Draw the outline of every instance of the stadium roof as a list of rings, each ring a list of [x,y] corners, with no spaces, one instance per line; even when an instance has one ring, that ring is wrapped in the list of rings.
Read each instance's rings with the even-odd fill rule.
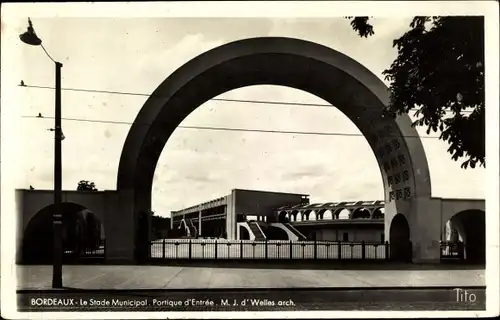
[[[383,207],[385,202],[381,200],[377,200],[375,201],[362,201],[340,202],[314,203],[315,204],[302,204],[287,206],[283,206],[275,210],[278,211],[303,210],[332,210],[341,208],[356,207],[374,207],[372,206]]]

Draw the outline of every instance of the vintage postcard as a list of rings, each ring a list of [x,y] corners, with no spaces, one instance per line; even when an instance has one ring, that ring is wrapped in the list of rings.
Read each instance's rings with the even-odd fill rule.
[[[5,3],[1,12],[1,173],[2,317],[10,319],[249,318],[482,317],[499,315],[499,284],[499,66],[498,1],[433,2],[252,1],[174,2],[80,3]]]

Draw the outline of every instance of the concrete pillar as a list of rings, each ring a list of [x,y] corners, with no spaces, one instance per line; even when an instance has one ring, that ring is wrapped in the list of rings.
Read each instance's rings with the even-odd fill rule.
[[[198,224],[198,236],[201,236],[202,234],[202,211],[200,207],[198,214],[198,219],[199,217]]]
[[[386,198],[385,208],[384,206],[385,211],[384,220],[384,227],[385,241],[389,241],[390,243],[390,230],[393,218],[398,214],[398,210],[397,210],[395,201],[391,201],[389,202]],[[411,223],[410,222],[407,217],[408,223],[409,224]],[[410,232],[411,234],[411,230],[410,228]]]
[[[25,209],[27,212],[27,205],[25,204],[24,193],[20,190],[16,190],[15,196],[17,215],[17,221],[16,226],[17,230],[16,235],[16,263],[22,263],[23,245],[24,233],[31,217],[24,217]]]
[[[119,192],[110,192],[105,195],[105,204],[106,208],[104,216],[104,227],[106,235],[105,257],[107,262],[112,263],[134,263],[134,248],[135,230],[134,207],[134,192],[131,190],[123,190]]]
[[[145,262],[148,260],[151,255],[151,246],[150,246],[152,239],[152,211],[150,210],[145,210],[144,213],[146,218],[147,224],[147,233],[145,241],[146,240],[147,241],[146,246],[147,256],[144,261]]]
[[[414,263],[440,263],[440,245],[441,231],[443,227],[441,224],[441,201],[438,199],[419,198],[411,200],[412,213],[411,211],[410,226],[411,238],[413,251],[413,255],[412,259]]]
[[[237,220],[236,219],[236,198],[234,189],[228,197],[227,195],[226,217],[226,225],[227,239],[230,240],[235,240],[237,235],[236,232],[237,228],[236,227]]]

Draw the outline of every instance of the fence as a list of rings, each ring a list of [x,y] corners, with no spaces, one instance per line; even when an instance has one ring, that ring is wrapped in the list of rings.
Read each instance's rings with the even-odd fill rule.
[[[151,258],[167,260],[183,259],[202,260],[228,260],[233,259],[266,260],[278,259],[301,260],[309,259],[318,260],[385,260],[389,258],[389,242],[382,243],[315,241],[294,241],[272,240],[265,241],[210,239],[163,239],[153,241],[151,247]]]
[[[104,261],[105,257],[105,240],[101,240],[97,247],[89,248],[81,248],[77,250],[67,250],[63,251],[63,262],[71,264],[72,263],[94,263]]]
[[[208,239],[164,239],[152,241],[150,256],[152,260],[174,260],[178,259],[199,260],[238,260],[242,259],[251,260],[351,260],[390,260],[390,246],[388,242],[382,243],[353,242],[317,241],[297,241],[275,240],[260,241],[242,240]],[[104,261],[105,255],[105,245],[104,240],[98,248],[77,250],[64,250],[63,263],[100,263]],[[466,261],[466,246],[461,242],[456,243],[442,242],[440,246],[441,261]]]
[[[451,260],[455,261],[456,260],[458,261],[465,260],[465,245],[461,242],[454,243],[448,242],[442,242],[440,246],[441,248],[440,252],[441,256],[441,260]]]

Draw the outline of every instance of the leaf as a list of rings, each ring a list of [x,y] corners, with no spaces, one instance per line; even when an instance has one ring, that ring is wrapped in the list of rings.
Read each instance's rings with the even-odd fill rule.
[[[462,16],[424,17],[416,16],[410,24],[410,29],[392,42],[397,51],[397,56],[388,69],[383,71],[384,78],[390,83],[390,101],[387,113],[393,115],[410,112],[412,108],[418,107],[415,116],[419,118],[412,123],[412,127],[427,126],[426,133],[441,131],[440,139],[450,144],[448,150],[453,160],[464,159],[463,168],[475,168],[477,163],[483,164],[485,156],[484,103],[484,18],[480,16]],[[352,27],[361,34],[367,31],[368,17],[356,17],[351,22]],[[453,117],[449,118],[444,109],[452,109]],[[461,114],[464,109],[470,110],[466,116]]]

